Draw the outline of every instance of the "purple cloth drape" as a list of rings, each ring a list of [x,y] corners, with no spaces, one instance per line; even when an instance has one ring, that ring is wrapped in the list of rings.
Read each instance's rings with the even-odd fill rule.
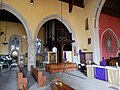
[[[106,61],[103,57],[101,64],[102,66],[106,66]]]
[[[80,48],[79,53],[80,59],[82,59],[82,50]]]
[[[67,59],[66,55],[66,51],[64,51],[64,61],[68,60]]]
[[[107,69],[103,68],[95,67],[95,75],[96,79],[103,80],[103,81],[107,81],[108,80],[107,73]]]

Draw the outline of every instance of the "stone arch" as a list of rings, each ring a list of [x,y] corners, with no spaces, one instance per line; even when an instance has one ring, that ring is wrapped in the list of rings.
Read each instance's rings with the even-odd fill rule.
[[[61,21],[61,16],[57,14],[52,14],[54,15],[50,15],[44,18],[43,19],[38,25],[35,32],[34,36],[34,40],[36,40],[37,36],[38,33],[40,28],[41,28],[43,24],[49,20],[53,19],[57,19],[58,20],[65,25],[69,32],[72,33],[72,37],[75,41],[76,39],[76,37],[72,27],[72,25],[70,25],[70,24],[63,16]]]
[[[94,23],[93,28],[99,28],[99,20],[101,11],[106,0],[100,0],[100,1],[96,6],[95,12],[94,14],[93,25]]]
[[[106,28],[108,29],[105,29],[101,36],[100,42],[102,43],[102,39],[105,32],[110,31],[114,36],[117,43],[117,47],[119,47],[119,40],[117,36],[114,31],[110,28]],[[101,45],[101,44],[100,43],[100,45]]]
[[[25,28],[27,36],[28,44],[28,68],[29,72],[30,70],[31,65],[35,65],[35,61],[31,61],[34,59],[35,59],[33,55],[30,50],[31,49],[31,45],[33,42],[32,37],[32,33],[30,29],[30,27],[27,21],[24,16],[23,16],[13,7],[5,3],[2,3],[2,9],[3,9],[10,12],[11,13],[17,17],[22,23]]]
[[[33,40],[36,41],[37,36],[39,31],[43,24],[49,20],[53,19],[57,19],[58,20],[65,25],[69,32],[72,33],[72,39],[76,41],[76,42],[72,44],[72,50],[73,52],[73,47],[76,46],[76,51],[78,47],[76,36],[74,31],[73,30],[72,25],[68,22],[70,21],[68,21],[63,17],[60,16],[59,14],[52,14],[54,15],[50,15],[44,18],[43,18],[42,22],[41,20],[37,27],[35,31],[34,38]],[[74,57],[74,55],[71,56],[75,59],[77,59],[77,57]],[[62,17],[62,20],[61,19]],[[73,60],[73,62],[74,62],[74,61]],[[76,63],[77,63],[77,62],[76,61]]]
[[[93,56],[94,60],[98,60],[98,62],[96,61],[98,64],[101,59],[101,50],[103,50],[99,48],[101,48],[100,45],[101,47],[101,43],[99,35],[99,28],[100,30],[99,25],[100,14],[104,4],[106,0],[100,0],[100,2],[96,5],[96,9],[94,15],[93,22],[93,26],[94,40],[94,55]],[[120,47],[119,45],[119,41],[117,37],[116,38],[116,34],[112,31],[111,31],[110,27],[109,29],[113,34],[114,35],[117,42],[117,46]],[[107,28],[106,30],[108,30]]]
[[[8,11],[17,17],[22,23],[25,28],[27,35],[27,39],[30,40],[32,39],[32,34],[28,24],[26,20],[16,9],[9,5],[5,3],[2,3],[2,9],[6,9],[4,10]]]
[[[101,53],[100,48],[100,44],[99,40],[100,42],[99,37],[99,28],[100,30],[99,25],[99,20],[101,11],[104,4],[106,0],[100,0],[96,6],[95,12],[93,18],[93,32],[94,38],[93,51],[94,52],[93,55],[93,61],[99,65],[100,63],[101,58],[100,55],[101,57],[100,51]]]

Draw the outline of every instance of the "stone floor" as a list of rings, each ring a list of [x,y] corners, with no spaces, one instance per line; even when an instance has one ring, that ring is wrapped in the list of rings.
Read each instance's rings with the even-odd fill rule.
[[[17,72],[14,70],[10,71],[12,70],[5,69],[1,71],[0,74],[0,90],[17,90]]]
[[[41,87],[39,88],[38,89],[37,84],[33,77],[27,72],[26,73],[28,80],[29,84],[28,82],[28,86],[29,90],[55,90],[53,86],[53,84],[56,78],[60,78],[60,80],[72,87],[76,90],[120,90],[120,87],[110,84],[107,82],[95,79],[91,79],[86,77],[84,74],[77,70],[78,71],[71,71],[63,73],[56,73],[50,74],[44,71],[46,70],[42,69],[44,75],[46,75],[47,79],[47,85],[45,87]],[[0,74],[1,74],[0,77],[0,90],[17,90],[17,71],[13,70],[3,70]]]

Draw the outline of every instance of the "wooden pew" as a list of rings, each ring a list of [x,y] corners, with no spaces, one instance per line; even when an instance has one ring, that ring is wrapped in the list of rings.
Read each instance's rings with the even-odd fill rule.
[[[59,65],[63,65],[63,63],[49,63],[51,64],[46,64],[46,72],[49,72],[50,70],[50,66],[54,66],[53,67],[57,65],[55,64]]]
[[[34,78],[37,82],[38,83],[38,87],[43,86],[47,85],[46,84],[46,76],[44,76],[42,75],[42,71],[39,71],[33,67],[33,64],[31,67],[31,73]]]
[[[50,73],[61,72],[73,70],[77,70],[78,68],[78,66],[74,63],[55,63],[53,64],[47,64],[46,67],[47,70],[45,71],[48,71]]]
[[[18,72],[18,90],[28,90],[28,81],[26,77],[23,77],[23,73],[22,72]]]
[[[55,90],[76,90],[66,84],[60,81],[56,81],[58,82],[55,82]]]

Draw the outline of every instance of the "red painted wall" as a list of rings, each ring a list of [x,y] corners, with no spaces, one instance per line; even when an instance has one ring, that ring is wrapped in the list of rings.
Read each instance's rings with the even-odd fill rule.
[[[105,14],[103,14],[101,12],[100,16],[100,20],[99,25],[100,23],[99,27],[100,25],[100,32],[99,30],[100,39],[101,41],[101,37],[103,33],[102,41],[102,45],[101,46],[100,44],[101,50],[101,57],[105,57],[103,58],[108,59],[111,57],[115,57],[116,56],[119,49],[117,45],[117,42],[113,33],[109,30],[107,31],[103,34],[104,31],[109,28],[112,29],[112,30],[116,35],[119,40],[120,43],[120,18],[113,17]],[[107,43],[106,39],[108,38],[108,35],[110,35],[112,44],[112,49],[114,50],[107,50]],[[99,43],[101,44],[101,42]]]

